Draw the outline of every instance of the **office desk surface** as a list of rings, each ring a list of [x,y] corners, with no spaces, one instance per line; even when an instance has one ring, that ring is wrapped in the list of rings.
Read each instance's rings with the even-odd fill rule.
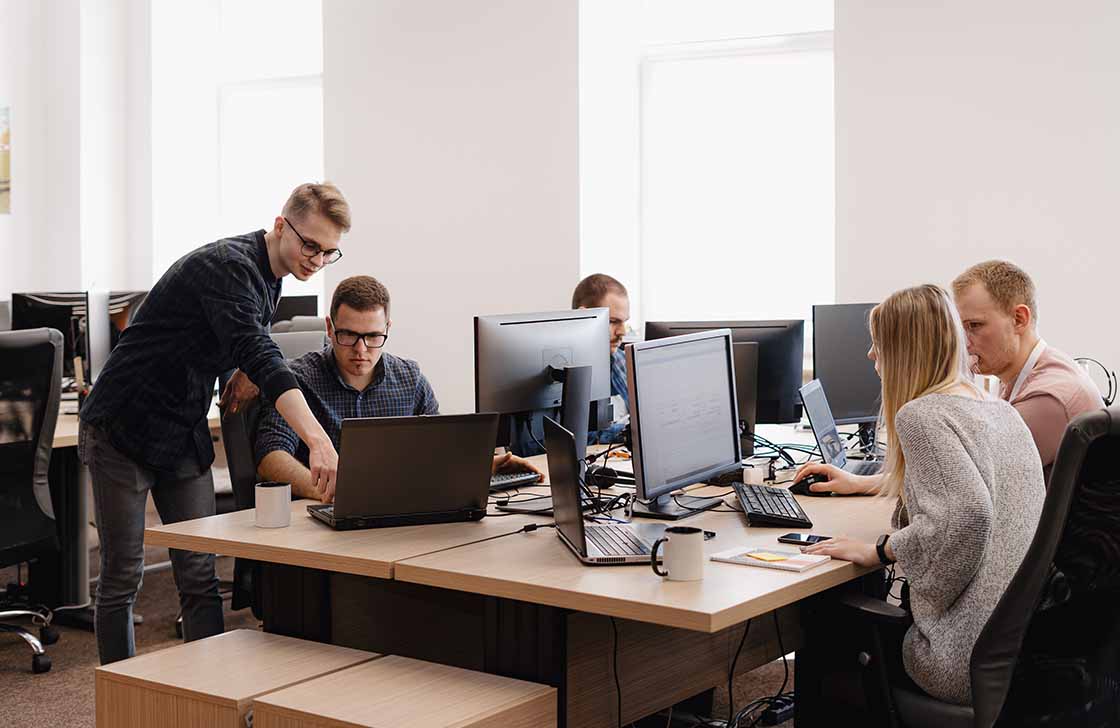
[[[395,564],[406,558],[452,548],[518,529],[530,522],[548,522],[538,517],[523,515],[485,518],[478,522],[441,524],[348,531],[335,531],[307,514],[306,508],[313,500],[292,501],[291,526],[284,528],[271,529],[255,527],[255,510],[246,510],[195,520],[148,528],[145,532],[145,544],[234,556],[336,572],[387,579],[393,578]]]
[[[836,560],[801,573],[706,561],[704,579],[697,582],[662,581],[647,565],[596,567],[582,565],[557,537],[552,528],[405,560],[395,565],[394,578],[401,581],[494,596],[704,632],[715,632],[840,584],[872,571]],[[876,497],[828,498],[802,497],[798,500],[815,525],[811,532],[829,535],[846,535],[870,541],[889,529],[892,502]],[[707,554],[743,545],[795,549],[776,542],[776,536],[794,529],[747,527],[740,513],[707,512],[682,521],[682,525],[701,526],[718,534],[704,545]]]
[[[60,412],[56,425],[53,441],[53,448],[57,449],[77,446],[78,441],[79,419],[76,414],[64,414]],[[208,414],[208,423],[212,432],[220,431],[220,412],[214,403]],[[68,402],[66,406],[72,406],[73,402]]]

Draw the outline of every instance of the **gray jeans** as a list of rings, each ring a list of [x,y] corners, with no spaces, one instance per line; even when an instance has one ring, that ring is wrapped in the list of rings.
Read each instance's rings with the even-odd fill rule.
[[[100,545],[100,575],[96,598],[96,635],[100,661],[103,665],[133,656],[135,652],[132,608],[142,583],[144,560],[144,538],[146,500],[150,491],[162,521],[167,524],[215,514],[215,499],[210,468],[199,474],[197,462],[186,457],[175,473],[156,471],[139,465],[113,447],[104,432],[82,422],[80,435],[83,455],[91,476]],[[224,628],[223,608],[212,554],[170,549],[170,557],[181,606],[184,640],[189,641],[222,633]]]

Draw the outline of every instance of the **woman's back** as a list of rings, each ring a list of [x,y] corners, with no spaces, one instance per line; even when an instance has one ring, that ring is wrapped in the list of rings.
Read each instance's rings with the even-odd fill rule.
[[[905,508],[897,517],[896,526],[903,527],[890,538],[895,557],[910,583],[914,623],[903,644],[903,659],[908,673],[920,687],[935,697],[961,704],[970,703],[969,659],[974,645],[984,625],[1022,561],[1036,530],[1045,494],[1041,464],[1031,434],[1016,411],[1007,402],[946,394],[930,394],[909,402],[899,410],[895,425],[905,459]]]

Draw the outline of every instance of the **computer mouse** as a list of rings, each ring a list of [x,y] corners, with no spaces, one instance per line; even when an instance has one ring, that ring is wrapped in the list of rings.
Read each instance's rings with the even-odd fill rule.
[[[796,495],[819,496],[830,496],[834,494],[830,491],[814,491],[810,490],[810,485],[818,483],[823,483],[828,481],[827,476],[816,474],[811,474],[791,484],[789,491]]]

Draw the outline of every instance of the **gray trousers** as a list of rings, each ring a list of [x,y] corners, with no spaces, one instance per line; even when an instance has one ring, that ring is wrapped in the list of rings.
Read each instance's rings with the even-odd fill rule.
[[[215,514],[215,501],[212,474],[208,467],[202,474],[193,458],[186,458],[174,473],[155,471],[139,465],[113,447],[105,433],[82,422],[80,435],[84,459],[90,471],[100,545],[100,574],[96,598],[96,633],[99,658],[103,665],[133,656],[136,650],[131,612],[143,578],[145,513],[147,497],[150,491],[162,522],[168,524]],[[222,633],[225,627],[213,554],[170,549],[170,557],[181,606],[184,640],[190,641]]]

